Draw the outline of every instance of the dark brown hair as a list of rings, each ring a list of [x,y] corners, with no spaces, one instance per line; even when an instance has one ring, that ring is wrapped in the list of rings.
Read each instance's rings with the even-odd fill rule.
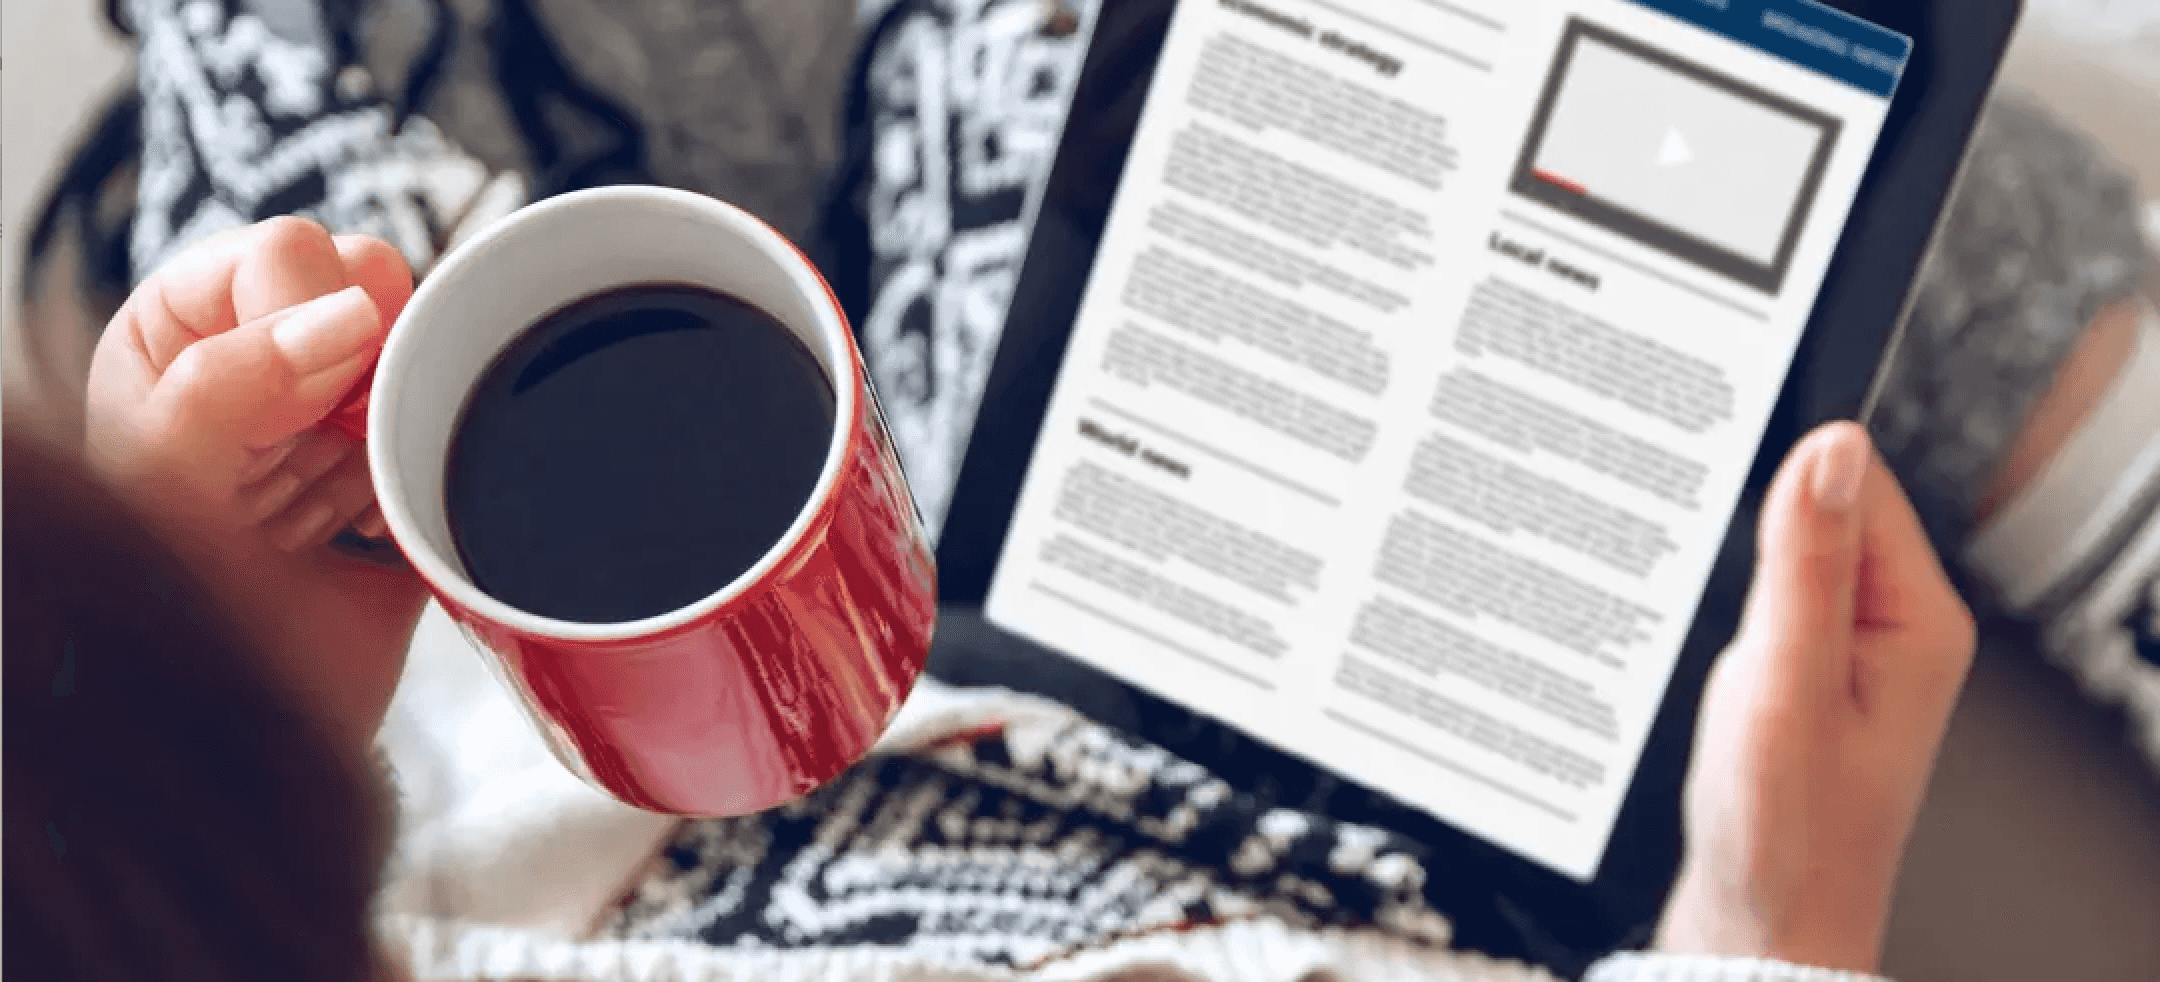
[[[387,847],[384,798],[367,762],[352,758],[274,682],[234,624],[174,557],[68,453],[9,426],[4,446],[4,698],[5,958],[12,977],[43,980],[165,979],[362,980],[377,977],[369,914]]]

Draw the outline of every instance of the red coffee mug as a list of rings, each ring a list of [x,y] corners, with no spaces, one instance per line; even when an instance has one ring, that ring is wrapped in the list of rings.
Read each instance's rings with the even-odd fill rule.
[[[563,195],[521,210],[455,250],[421,284],[391,332],[366,393],[329,422],[353,431],[362,418],[374,485],[393,540],[453,620],[463,627],[567,768],[625,803],[657,812],[704,816],[745,814],[789,801],[829,780],[866,754],[892,719],[924,665],[935,621],[936,579],[932,554],[844,315],[819,273],[785,238],[739,209],[690,192],[651,187],[611,187]],[[643,282],[692,283],[748,300],[797,332],[824,367],[836,396],[836,422],[822,474],[791,527],[758,563],[716,594],[665,615],[622,624],[582,624],[536,616],[501,602],[473,585],[452,545],[443,492],[448,451],[465,398],[493,358],[526,329],[567,303],[614,287]],[[714,487],[712,507],[727,508],[728,488]]]

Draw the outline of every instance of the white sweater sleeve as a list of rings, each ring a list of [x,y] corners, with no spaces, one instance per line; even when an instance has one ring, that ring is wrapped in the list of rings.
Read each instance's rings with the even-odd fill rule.
[[[1591,967],[1583,982],[1889,982],[1879,976],[1819,968],[1761,959],[1631,953],[1621,953],[1607,957]]]

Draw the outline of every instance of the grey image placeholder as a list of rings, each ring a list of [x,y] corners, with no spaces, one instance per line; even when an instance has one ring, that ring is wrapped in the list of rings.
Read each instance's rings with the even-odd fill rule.
[[[1779,291],[1841,127],[1835,118],[1575,18],[1568,25],[1512,183],[1512,191],[1771,294]]]

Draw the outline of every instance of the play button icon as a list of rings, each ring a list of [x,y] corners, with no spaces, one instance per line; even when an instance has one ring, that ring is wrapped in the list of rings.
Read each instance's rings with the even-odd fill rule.
[[[1690,145],[1677,128],[1668,127],[1659,151],[1657,162],[1659,166],[1668,168],[1681,166],[1693,161],[1694,155]]]

